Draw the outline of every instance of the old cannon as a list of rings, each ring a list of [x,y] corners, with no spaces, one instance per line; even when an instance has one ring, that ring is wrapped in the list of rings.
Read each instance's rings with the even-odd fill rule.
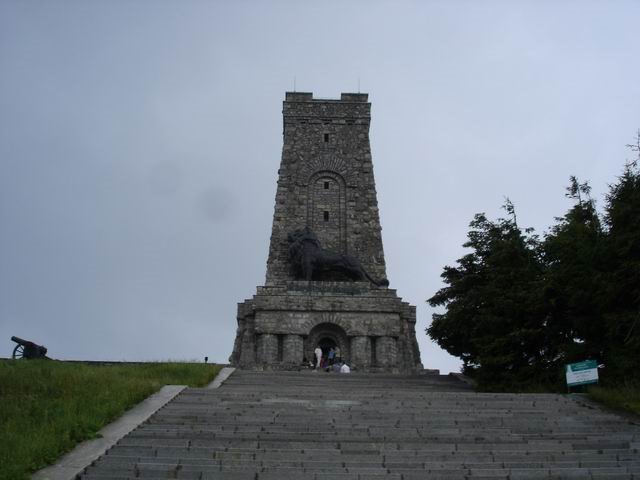
[[[27,359],[42,358],[46,358],[47,348],[43,346],[39,345],[27,340],[25,340],[15,336],[11,336],[11,340],[18,344],[14,347],[12,358],[15,359],[19,359],[23,358]]]

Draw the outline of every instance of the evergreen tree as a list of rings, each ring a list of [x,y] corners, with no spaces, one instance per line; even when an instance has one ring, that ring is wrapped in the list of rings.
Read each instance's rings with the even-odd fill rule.
[[[465,247],[471,251],[458,260],[456,267],[446,266],[441,276],[446,285],[427,301],[434,307],[444,307],[444,313],[434,314],[432,323],[427,330],[428,335],[449,353],[462,359],[464,372],[473,375],[485,386],[543,383],[553,383],[559,380],[563,364],[593,358],[607,365],[606,377],[614,381],[634,374],[637,381],[640,365],[640,131],[636,143],[630,147],[639,157],[627,165],[615,184],[609,188],[602,221],[590,196],[590,185],[571,176],[566,195],[575,203],[563,217],[558,218],[542,242],[529,230],[520,230],[513,204],[507,199],[504,206],[509,218],[489,221],[484,214],[477,214],[472,222]]]
[[[607,279],[606,300],[607,308],[605,318],[608,335],[607,366],[614,375],[623,376],[632,372],[637,372],[640,367],[640,171],[637,160],[627,164],[617,183],[611,186],[607,197],[605,209],[605,223],[608,229],[609,270]],[[636,152],[640,152],[640,131],[635,145],[629,145]]]
[[[593,358],[602,361],[605,341],[605,327],[602,320],[602,307],[603,269],[605,265],[602,227],[593,201],[590,196],[590,188],[587,182],[581,184],[572,175],[566,196],[576,202],[564,217],[556,219],[557,223],[546,236],[543,245],[543,258],[545,266],[544,298],[545,308],[548,312],[547,324],[551,341],[556,345],[558,365],[588,358]]]
[[[484,214],[478,214],[471,223],[467,241],[464,246],[473,250],[458,260],[456,267],[445,267],[442,277],[446,285],[428,300],[431,306],[446,306],[446,313],[434,315],[428,334],[444,349],[463,360],[465,372],[474,375],[484,384],[518,382],[534,377],[540,381],[548,378],[547,365],[553,357],[545,346],[544,316],[540,310],[542,270],[539,258],[539,247],[537,238],[521,231],[516,222],[515,210],[508,198],[504,207],[512,218],[489,221]]]

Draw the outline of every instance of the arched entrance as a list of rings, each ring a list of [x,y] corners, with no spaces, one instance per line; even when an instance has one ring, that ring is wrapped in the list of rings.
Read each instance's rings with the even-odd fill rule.
[[[322,337],[319,341],[318,343],[322,350],[324,355],[328,354],[329,349],[333,348],[335,349],[338,345],[336,341],[332,338],[328,337]]]
[[[324,323],[314,326],[305,341],[304,348],[304,354],[307,359],[312,359],[314,349],[319,345],[323,352],[323,356],[328,354],[330,347],[339,348],[340,356],[345,362],[349,363],[350,359],[350,355],[349,340],[344,330],[338,325],[331,323]]]

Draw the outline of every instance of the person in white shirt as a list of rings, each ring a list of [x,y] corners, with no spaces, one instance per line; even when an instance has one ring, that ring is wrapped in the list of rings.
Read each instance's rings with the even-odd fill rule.
[[[340,373],[350,373],[351,370],[349,366],[345,363],[346,364],[343,364],[340,370]]]
[[[314,351],[316,358],[316,369],[319,369],[321,365],[322,354],[322,350],[319,345],[318,345]]]

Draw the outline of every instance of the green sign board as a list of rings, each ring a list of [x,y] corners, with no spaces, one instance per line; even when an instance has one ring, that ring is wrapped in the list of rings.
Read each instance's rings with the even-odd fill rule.
[[[597,361],[593,360],[587,360],[585,361],[566,365],[566,382],[569,387],[574,386],[588,384],[598,383],[598,370]]]

